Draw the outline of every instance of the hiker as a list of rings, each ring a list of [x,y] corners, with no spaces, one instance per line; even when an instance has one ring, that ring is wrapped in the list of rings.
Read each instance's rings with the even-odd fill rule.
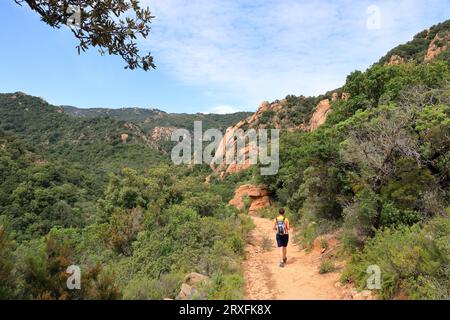
[[[287,261],[287,247],[289,239],[289,220],[285,216],[285,211],[282,207],[280,210],[279,208],[279,213],[278,217],[274,221],[274,229],[276,232],[276,237],[277,245],[280,250],[280,256],[281,260],[280,263],[280,267],[284,267]]]

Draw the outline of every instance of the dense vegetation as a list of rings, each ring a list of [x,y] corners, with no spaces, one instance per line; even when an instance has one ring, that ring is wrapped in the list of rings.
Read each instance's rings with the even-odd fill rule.
[[[203,183],[210,170],[206,165],[188,168],[170,166],[168,159],[149,142],[148,135],[155,126],[171,126],[192,129],[193,120],[203,120],[204,129],[211,127],[224,128],[242,119],[244,113],[225,116],[213,115],[168,115],[155,110],[134,109],[81,111],[73,108],[52,106],[41,99],[17,93],[0,95],[0,299],[159,299],[177,296],[183,276],[195,270],[212,279],[194,298],[242,298],[242,274],[240,267],[247,233],[252,226],[247,216],[227,205],[237,184],[254,179],[258,172],[257,168],[219,180],[214,174],[209,184]],[[424,63],[422,54],[436,34],[450,31],[448,21],[416,36],[411,43],[394,49],[390,54],[364,72],[356,71],[350,74],[338,93],[347,92],[349,99],[332,101],[333,111],[323,126],[313,132],[282,132],[280,149],[281,167],[278,176],[257,176],[258,182],[266,183],[275,201],[288,208],[290,220],[301,228],[300,241],[308,246],[319,235],[340,230],[343,253],[352,256],[342,275],[342,281],[352,281],[363,290],[367,281],[367,266],[378,265],[382,272],[381,298],[391,298],[401,295],[416,299],[449,299],[450,225],[450,57],[447,50],[430,62]],[[263,113],[259,124],[270,123],[276,118],[286,125],[297,126],[308,122],[315,105],[331,93],[319,97],[287,96],[285,111]],[[82,290],[68,290],[65,285],[68,265],[79,265],[82,271]],[[405,57],[405,63],[392,65],[385,64],[393,53]],[[321,272],[330,271],[334,265],[323,264]]]
[[[186,273],[196,271],[213,277],[210,285],[200,293],[206,297],[217,298],[240,298],[242,281],[240,274],[240,262],[245,242],[245,235],[251,226],[248,219],[226,205],[228,192],[218,186],[210,187],[203,183],[204,175],[188,169],[179,170],[163,165],[138,172],[132,169],[123,169],[119,174],[111,174],[108,178],[63,161],[46,161],[33,149],[11,135],[2,132],[0,142],[0,174],[1,178],[0,211],[0,254],[2,258],[0,266],[0,298],[88,299],[111,298],[144,298],[161,299],[167,297],[174,298]],[[83,291],[69,291],[65,286],[66,268],[71,264],[80,265],[82,272]]]
[[[194,114],[168,113],[155,109],[131,108],[109,109],[96,108],[86,109],[82,109],[69,106],[63,106],[64,113],[86,119],[106,118],[137,124],[149,138],[152,145],[164,153],[168,154],[176,144],[170,140],[170,131],[168,135],[159,136],[154,134],[154,128],[165,128],[169,129],[180,128],[187,129],[193,134],[195,121],[201,121],[203,131],[213,128],[225,132],[228,127],[232,126],[251,115],[253,113],[247,112],[238,112],[230,114],[206,114],[200,113]]]
[[[32,239],[47,234],[53,226],[67,227],[76,226],[80,227],[94,218],[94,207],[96,199],[101,195],[102,185],[107,177],[99,179],[92,173],[78,165],[72,164],[62,160],[52,161],[45,160],[41,155],[37,154],[35,149],[28,146],[13,136],[0,131],[0,210],[2,221],[10,228],[11,236],[19,241]]]
[[[136,124],[106,117],[77,117],[66,114],[61,108],[50,105],[41,99],[20,93],[0,95],[0,254],[0,298],[41,299],[150,299],[174,298],[180,289],[181,281],[187,273],[195,271],[210,276],[211,282],[197,293],[202,297],[235,299],[242,296],[242,281],[240,266],[246,235],[252,223],[244,216],[227,206],[233,190],[233,182],[216,183],[210,186],[203,184],[208,167],[196,167],[192,169],[170,167],[168,156],[159,152],[148,141],[147,135]],[[66,268],[70,265],[79,265],[82,271],[82,290],[68,290],[65,284],[67,277]],[[210,116],[219,123],[221,115]],[[127,135],[126,144],[122,139],[123,134]]]
[[[203,129],[206,130],[212,128],[223,130],[233,125],[252,114],[251,112],[238,112],[230,114],[206,114],[200,113],[194,114],[168,113],[155,109],[132,108],[110,109],[93,108],[91,109],[81,109],[69,106],[63,106],[64,111],[68,114],[83,117],[108,117],[116,120],[136,123],[146,132],[150,135],[155,127],[169,127],[184,128],[193,131],[194,127],[194,121],[202,121]]]
[[[429,30],[425,30],[421,32],[414,36],[413,40],[412,40],[405,44],[400,45],[388,52],[384,57],[380,59],[379,63],[382,64],[388,63],[392,55],[396,55],[402,58],[406,61],[412,61],[421,63],[424,59],[428,48],[430,44],[436,36],[442,39],[446,35],[447,35],[450,28],[450,21],[448,20],[446,21],[431,27]],[[443,53],[436,59],[443,60],[448,59],[450,52],[449,50],[445,50],[447,51]],[[436,45],[441,46],[445,43],[437,41]]]
[[[56,159],[64,159],[71,162],[81,163],[102,170],[109,170],[123,167],[144,168],[148,166],[160,164],[165,159],[159,151],[151,145],[147,136],[138,126],[132,123],[102,117],[78,118],[65,114],[62,108],[51,105],[42,99],[20,93],[14,94],[0,94],[0,130],[11,131],[19,137],[42,151],[43,155]],[[122,134],[126,135],[126,143],[122,139]]]
[[[312,242],[318,235],[343,228],[342,242],[346,251],[352,253],[353,257],[343,276],[343,281],[355,281],[364,289],[368,275],[365,269],[370,265],[379,265],[382,270],[382,297],[389,299],[403,292],[411,298],[431,298],[448,299],[450,295],[448,284],[450,280],[448,269],[450,258],[449,232],[450,190],[450,84],[449,60],[436,59],[429,63],[412,62],[395,65],[375,64],[365,72],[356,71],[349,75],[343,90],[350,94],[350,99],[333,101],[333,112],[327,120],[326,124],[314,132],[292,132],[282,136],[280,149],[282,166],[278,176],[259,178],[268,184],[275,198],[290,209],[293,220],[299,224],[303,233],[302,241],[307,244]]]

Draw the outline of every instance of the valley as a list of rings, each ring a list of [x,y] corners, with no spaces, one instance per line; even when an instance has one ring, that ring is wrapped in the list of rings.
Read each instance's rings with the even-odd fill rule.
[[[366,70],[350,72],[342,86],[313,97],[290,95],[275,101],[261,103],[255,113],[243,112],[222,115],[169,113],[156,109],[133,108],[107,109],[51,105],[43,99],[20,92],[0,93],[0,299],[89,300],[108,299],[146,300],[181,299],[227,300],[258,299],[362,299],[449,299],[450,218],[450,19],[417,34],[410,42],[397,46]],[[223,156],[226,145],[237,146],[236,138],[228,134],[240,130],[279,129],[280,135],[272,149],[279,151],[277,174],[263,174],[264,163],[187,163],[175,166],[169,155],[175,144],[169,137],[177,128],[193,133],[195,121],[202,121],[203,130],[215,128],[224,133],[214,156]],[[285,268],[279,268],[272,223],[278,208],[284,208],[294,231],[288,250],[288,261]],[[81,269],[81,290],[70,290],[65,284],[69,276],[65,270],[73,264]],[[380,271],[380,287],[368,290],[367,284],[371,274],[366,271],[375,265]],[[247,146],[240,150],[245,156],[258,148]]]

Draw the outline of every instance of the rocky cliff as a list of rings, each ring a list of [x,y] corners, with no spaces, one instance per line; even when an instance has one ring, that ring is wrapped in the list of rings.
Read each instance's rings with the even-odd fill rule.
[[[268,190],[265,186],[259,186],[248,184],[241,186],[235,190],[235,194],[233,198],[228,203],[240,210],[245,209],[246,205],[245,201],[245,197],[248,197],[249,201],[249,206],[248,210],[249,214],[257,214],[259,210],[265,208],[270,207],[271,203]]]
[[[438,33],[431,42],[429,46],[425,57],[424,60],[426,62],[430,61],[436,57],[444,51],[445,51],[450,43],[450,33],[447,33],[443,35],[441,35]]]
[[[176,128],[172,126],[168,126],[166,127],[156,127],[152,130],[151,137],[152,141],[157,142],[161,140],[165,140],[166,141],[170,140],[171,136],[171,134],[178,128]]]
[[[325,123],[328,116],[332,111],[332,105],[331,101],[335,101],[339,99],[348,100],[348,93],[343,93],[340,98],[337,92],[332,94],[332,99],[324,99],[319,102],[314,109],[311,117],[308,123],[304,123],[299,125],[295,125],[291,118],[282,115],[288,114],[288,105],[286,99],[281,100],[277,100],[271,103],[265,101],[261,103],[258,109],[254,114],[238,123],[234,126],[228,128],[224,136],[219,145],[215,159],[224,158],[227,148],[237,148],[237,142],[235,138],[235,133],[239,130],[245,131],[249,129],[259,129],[272,128],[290,131],[300,130],[307,131],[314,131]],[[243,171],[251,167],[248,157],[250,151],[255,151],[256,146],[246,144],[242,151],[247,160],[242,164],[237,164],[235,161],[231,163],[217,165],[213,161],[210,165],[214,172],[220,172],[222,178],[226,174],[231,174]],[[261,121],[269,115],[270,114],[270,121]]]

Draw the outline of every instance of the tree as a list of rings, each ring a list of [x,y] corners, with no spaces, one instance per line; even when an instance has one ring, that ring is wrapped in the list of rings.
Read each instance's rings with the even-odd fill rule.
[[[98,47],[100,53],[121,56],[127,64],[125,68],[133,69],[140,68],[146,71],[155,67],[151,53],[141,57],[136,41],[137,37],[147,38],[150,31],[150,23],[153,18],[149,9],[141,9],[138,0],[109,0],[105,1],[89,0],[13,0],[20,5],[25,2],[30,8],[41,16],[41,20],[52,27],[59,28],[64,25],[68,26],[79,42],[77,46],[78,52],[85,51],[90,47]]]
[[[141,208],[135,208],[131,210],[118,209],[112,214],[109,235],[110,241],[112,246],[117,253],[122,254],[126,256],[132,256],[132,243],[136,238],[138,233],[142,230],[143,226],[143,213]]]
[[[44,242],[38,242],[21,252],[23,262],[19,265],[18,270],[24,282],[20,287],[22,291],[21,298],[30,299],[53,300],[81,300],[118,299],[122,296],[120,289],[114,282],[111,274],[103,270],[99,263],[92,266],[84,265],[80,265],[81,273],[81,290],[70,290],[67,286],[67,281],[70,275],[67,271],[67,267],[76,264],[76,258],[73,253],[73,250],[65,240],[59,240],[50,234],[45,237]]]
[[[0,299],[5,299],[12,298],[15,284],[15,280],[13,274],[14,263],[13,252],[15,248],[14,242],[10,240],[9,236],[0,220]]]

